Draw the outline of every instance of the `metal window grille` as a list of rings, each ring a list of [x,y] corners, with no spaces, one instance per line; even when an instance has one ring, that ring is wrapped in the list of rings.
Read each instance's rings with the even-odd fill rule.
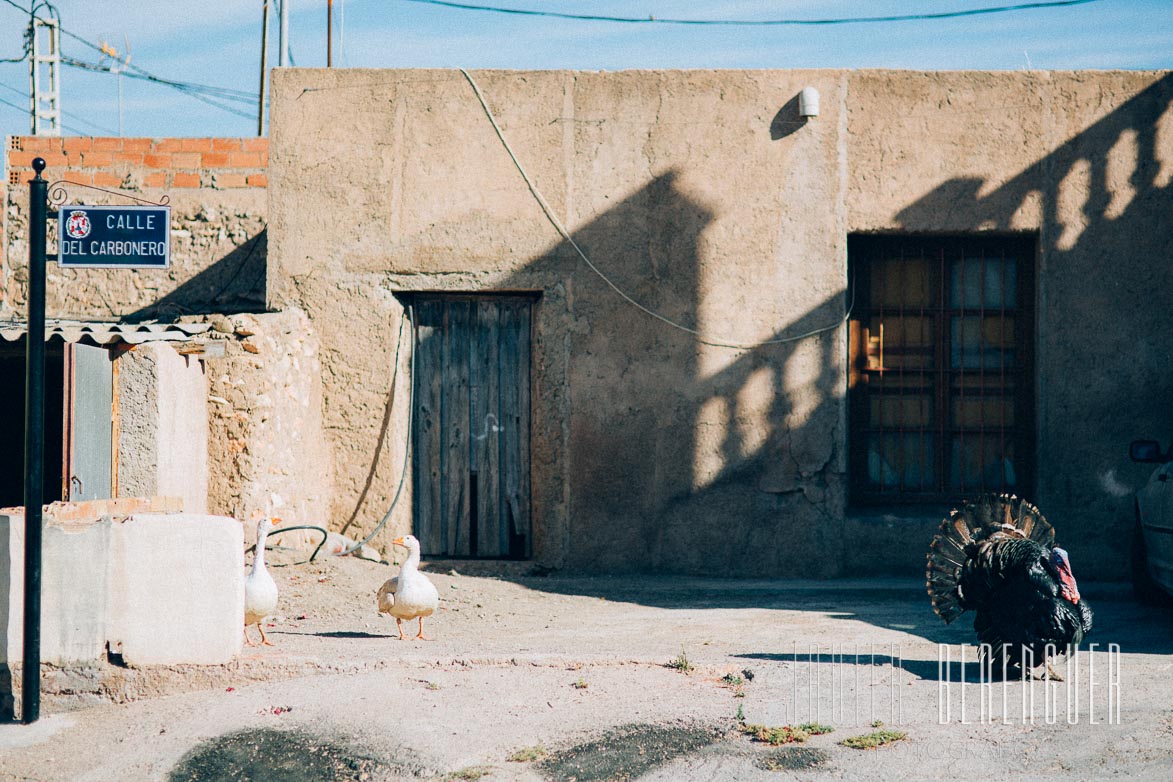
[[[1033,294],[1034,240],[1019,237],[931,238],[856,236],[849,239],[849,259],[857,300],[849,335],[850,366],[849,385],[852,499],[861,504],[947,501],[985,491],[1028,491],[1033,482]]]

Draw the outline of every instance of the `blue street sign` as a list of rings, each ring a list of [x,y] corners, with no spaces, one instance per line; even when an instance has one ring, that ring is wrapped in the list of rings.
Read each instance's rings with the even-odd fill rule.
[[[169,267],[170,245],[170,206],[66,206],[62,205],[58,214],[58,262],[60,267],[81,268],[140,268],[165,269]]]

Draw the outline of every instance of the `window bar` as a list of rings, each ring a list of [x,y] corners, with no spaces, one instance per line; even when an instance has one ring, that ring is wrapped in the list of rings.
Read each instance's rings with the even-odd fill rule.
[[[966,290],[965,257],[964,247],[960,254],[960,263],[957,286],[961,301],[961,307],[958,311],[959,343],[958,365],[955,376],[958,384],[958,407],[963,411],[965,402],[965,326],[964,307],[968,291]],[[966,487],[966,468],[967,464],[965,448],[965,433],[964,426],[954,421],[954,431],[958,439],[958,464],[960,488],[964,493]]]
[[[918,435],[919,449],[918,455],[920,474],[919,491],[923,492],[927,490],[926,482],[927,478],[926,426],[929,410],[924,409],[926,397],[925,392],[927,385],[927,362],[924,353],[924,333],[927,320],[925,309],[925,298],[922,294],[919,300],[918,338],[921,343],[922,355],[920,361],[918,411],[919,437]],[[921,283],[926,289],[920,293],[927,293],[930,288],[929,265],[925,257],[923,245],[918,254],[918,266],[921,276]]]
[[[985,327],[986,269],[987,259],[984,246],[980,251],[979,256],[981,266],[979,300],[979,332],[978,351],[979,359],[978,414],[977,418],[979,425],[979,465],[981,469],[979,476],[979,486],[983,492],[987,490],[985,465],[986,453],[986,419],[984,406],[986,397],[985,386],[987,379],[985,353],[985,341],[986,331]]]
[[[898,476],[898,491],[903,494],[905,487],[905,480],[907,456],[905,443],[904,396],[905,375],[904,371],[908,355],[907,329],[905,321],[905,308],[904,304],[907,293],[906,261],[905,248],[902,243],[900,255],[899,272],[899,294],[898,319],[901,342],[901,354],[897,377],[898,381],[897,410],[894,420],[896,425],[897,451],[899,459]]]
[[[880,492],[884,493],[887,489],[885,480],[886,450],[885,446],[886,434],[883,412],[884,401],[885,379],[884,349],[885,345],[884,324],[884,305],[888,287],[887,265],[882,256],[880,266],[882,271],[879,277],[879,306],[878,315],[879,331],[878,354],[878,384],[877,395],[879,415],[878,420],[877,434],[879,457],[879,473],[878,480]]]
[[[1003,488],[1009,488],[1008,484],[1006,466],[1007,462],[1006,449],[1006,377],[1005,373],[1007,312],[1006,305],[1007,294],[1006,273],[1008,262],[1005,250],[1001,254],[1001,265],[1000,269],[1001,279],[999,295],[1000,313],[999,383],[999,465],[1000,481]]]
[[[937,370],[938,380],[935,395],[938,407],[936,417],[938,432],[938,443],[935,456],[937,472],[936,486],[943,494],[948,488],[949,463],[946,455],[950,446],[946,437],[946,417],[948,413],[949,398],[946,368],[950,361],[951,351],[951,330],[946,309],[947,295],[947,268],[944,247],[937,250],[938,270],[938,290],[937,346],[936,350],[940,357]]]

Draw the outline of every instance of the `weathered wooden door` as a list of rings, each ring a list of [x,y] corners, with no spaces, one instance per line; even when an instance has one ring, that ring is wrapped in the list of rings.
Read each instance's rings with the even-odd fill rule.
[[[530,338],[532,299],[520,296],[433,296],[417,298],[414,304],[417,349],[413,422],[415,527],[425,555],[527,558],[531,553],[529,436],[530,432]]]

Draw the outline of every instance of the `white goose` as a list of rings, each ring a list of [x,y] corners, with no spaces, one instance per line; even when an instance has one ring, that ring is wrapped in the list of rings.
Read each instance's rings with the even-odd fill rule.
[[[405,640],[401,621],[419,618],[419,631],[416,638],[423,640],[431,640],[423,635],[422,621],[425,616],[429,616],[437,610],[439,601],[438,592],[429,579],[418,570],[420,559],[420,542],[411,534],[395,539],[392,543],[408,549],[410,555],[401,567],[399,575],[386,581],[377,592],[378,609],[380,613],[386,613],[396,618],[400,640]]]
[[[247,626],[255,624],[259,628],[262,645],[273,645],[265,636],[262,623],[276,608],[278,600],[278,588],[265,565],[265,542],[274,521],[280,520],[264,517],[257,523],[257,539],[252,569],[245,581],[245,600],[244,637],[246,645],[255,647],[247,632]]]

